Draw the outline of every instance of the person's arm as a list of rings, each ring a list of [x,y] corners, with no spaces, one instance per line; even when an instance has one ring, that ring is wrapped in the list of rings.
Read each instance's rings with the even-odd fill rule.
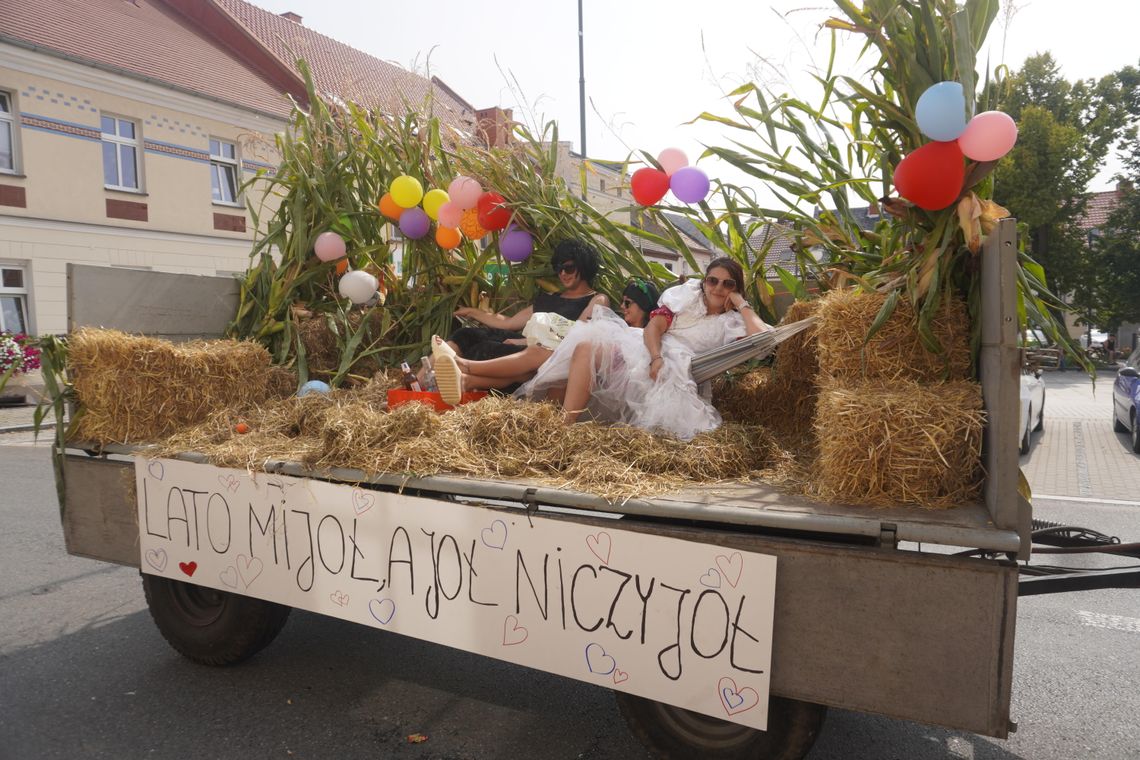
[[[589,320],[593,312],[594,305],[599,305],[609,307],[609,302],[608,297],[600,293],[593,297],[578,317],[578,320],[583,321]]]
[[[487,326],[512,331],[520,331],[526,324],[533,312],[533,307],[529,306],[509,318],[501,314],[491,313],[470,307],[463,307],[455,311],[455,316],[473,319]]]
[[[735,291],[729,295],[729,301],[736,310],[740,312],[745,324],[745,329],[746,335],[751,335],[766,331],[773,329],[771,326],[761,320],[753,308],[743,296],[741,293]]]
[[[643,331],[643,339],[650,356],[649,374],[652,380],[656,380],[664,362],[661,354],[662,340],[664,333],[668,330],[671,323],[670,319],[662,314],[655,314]]]

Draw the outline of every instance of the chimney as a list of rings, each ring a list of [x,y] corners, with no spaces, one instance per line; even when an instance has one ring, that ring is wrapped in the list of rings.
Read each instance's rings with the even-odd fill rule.
[[[1127,179],[1120,179],[1117,183],[1116,188],[1117,192],[1122,192],[1131,191],[1133,188],[1133,184],[1131,180]]]
[[[502,109],[498,107],[476,110],[476,132],[487,147],[503,147],[510,144],[513,125],[513,113],[511,109]]]
[[[302,25],[302,16],[296,13],[291,11],[287,11],[280,14],[279,15],[284,18],[299,25]]]

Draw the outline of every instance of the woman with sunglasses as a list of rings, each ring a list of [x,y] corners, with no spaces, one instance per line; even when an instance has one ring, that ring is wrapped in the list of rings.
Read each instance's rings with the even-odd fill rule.
[[[459,328],[448,337],[447,342],[459,357],[474,360],[486,360],[521,352],[528,344],[524,330],[535,315],[553,314],[559,317],[540,317],[532,328],[532,332],[549,335],[564,334],[576,319],[586,319],[595,304],[609,305],[608,299],[594,290],[593,283],[599,268],[599,256],[592,247],[579,241],[569,240],[558,244],[552,257],[552,266],[563,288],[559,293],[539,292],[530,306],[509,317],[469,307],[459,308],[454,315],[480,322],[484,326]]]
[[[742,295],[743,271],[739,263],[727,257],[712,260],[703,279],[690,281],[666,290],[638,342],[621,333],[608,334],[597,341],[577,342],[570,360],[563,405],[566,423],[574,423],[587,408],[595,419],[624,423],[686,439],[719,426],[722,418],[713,406],[701,396],[689,370],[694,355],[771,328],[760,319]]]

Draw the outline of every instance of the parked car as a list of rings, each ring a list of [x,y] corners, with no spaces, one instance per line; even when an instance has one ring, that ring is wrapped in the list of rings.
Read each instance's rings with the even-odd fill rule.
[[[1087,350],[1090,349],[1098,349],[1103,347],[1104,342],[1107,338],[1107,333],[1100,330],[1093,329],[1093,330],[1082,333],[1079,338],[1080,345]]]
[[[1140,345],[1131,354],[1118,372],[1113,388],[1113,423],[1115,432],[1130,432],[1131,447],[1134,452],[1140,454],[1140,422],[1137,411],[1140,406]]]
[[[1045,399],[1045,384],[1041,376],[1041,369],[1031,372],[1023,372],[1021,376],[1020,397],[1020,428],[1022,435],[1020,440],[1019,453],[1024,456],[1029,453],[1031,432],[1043,430],[1043,414]]]

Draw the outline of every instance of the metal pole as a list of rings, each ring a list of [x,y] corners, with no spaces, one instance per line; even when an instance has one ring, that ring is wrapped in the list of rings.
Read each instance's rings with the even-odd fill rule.
[[[578,24],[580,79],[579,83],[580,105],[580,143],[581,155],[583,162],[587,159],[586,135],[585,85],[584,70],[584,47],[583,24],[583,0],[578,0]],[[583,197],[586,197],[587,188],[583,185]]]

